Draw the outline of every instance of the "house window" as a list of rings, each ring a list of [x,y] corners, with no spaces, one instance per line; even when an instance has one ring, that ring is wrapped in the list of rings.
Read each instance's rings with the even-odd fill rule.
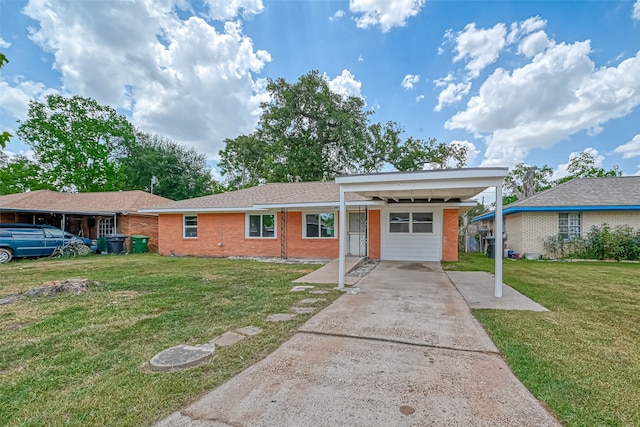
[[[248,215],[248,237],[267,238],[275,238],[275,214],[265,214],[263,215]]]
[[[559,237],[563,239],[568,239],[573,237],[577,237],[581,235],[581,217],[580,213],[559,213]]]
[[[197,238],[198,234],[198,216],[183,216],[183,237],[188,238]]]
[[[305,225],[304,230],[305,234],[304,237],[309,238],[335,238],[335,213],[310,213],[305,215]]]
[[[99,238],[107,235],[112,234],[115,232],[113,224],[114,224],[113,219],[114,218],[99,218],[98,221],[97,234],[97,238]]]
[[[389,213],[389,233],[433,233],[433,213],[429,212],[400,212],[402,213],[395,212]]]

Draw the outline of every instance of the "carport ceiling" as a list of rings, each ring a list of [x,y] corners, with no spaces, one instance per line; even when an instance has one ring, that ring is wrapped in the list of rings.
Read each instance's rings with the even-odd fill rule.
[[[477,195],[488,188],[502,185],[502,180],[508,175],[508,168],[466,168],[462,169],[454,169],[408,172],[397,172],[343,176],[336,178],[336,182],[341,186],[341,190],[345,192],[357,193],[363,196],[380,199],[388,202],[415,201],[463,201]]]

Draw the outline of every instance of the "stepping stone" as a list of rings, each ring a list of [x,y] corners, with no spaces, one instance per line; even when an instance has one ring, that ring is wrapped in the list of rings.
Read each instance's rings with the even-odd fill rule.
[[[254,326],[249,326],[237,329],[236,328],[236,332],[243,334],[247,336],[253,336],[261,333],[262,329],[259,328]]]
[[[314,307],[292,307],[290,310],[295,313],[298,314],[304,314],[311,313],[315,312],[316,308]]]
[[[210,342],[218,346],[229,346],[234,344],[246,338],[246,336],[238,333],[229,331],[224,333]]]
[[[345,289],[334,288],[334,289],[343,291],[344,293],[351,294],[357,294],[362,293],[362,290],[360,288],[354,287],[352,288],[343,288]]]
[[[151,370],[165,372],[185,369],[193,367],[205,362],[211,358],[215,351],[215,345],[210,343],[208,344],[194,346],[186,345],[178,345],[162,351],[153,357],[150,362]]]
[[[280,313],[276,314],[268,315],[267,320],[272,322],[287,321],[292,319],[296,316],[295,314],[287,313]]]
[[[312,289],[316,286],[310,285],[298,285],[300,286],[296,286],[291,289],[290,292],[301,292],[305,291],[309,289]]]
[[[314,304],[317,302],[327,300],[324,298],[306,298],[308,299],[303,299],[299,301],[298,300],[298,304],[304,304],[302,305],[310,304]]]
[[[323,290],[312,290],[308,292],[311,294],[325,294],[329,293],[329,291]]]

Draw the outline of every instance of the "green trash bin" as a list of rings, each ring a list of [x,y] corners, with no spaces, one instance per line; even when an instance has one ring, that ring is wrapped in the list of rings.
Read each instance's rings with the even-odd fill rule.
[[[107,252],[107,242],[105,237],[101,237],[97,239],[98,252],[102,254],[106,254]]]
[[[131,253],[143,253],[148,251],[148,244],[150,237],[142,235],[130,235],[131,241]]]

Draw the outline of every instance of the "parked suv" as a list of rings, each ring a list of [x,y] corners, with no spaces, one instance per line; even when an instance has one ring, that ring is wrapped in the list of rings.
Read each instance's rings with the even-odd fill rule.
[[[0,263],[9,262],[12,258],[31,257],[43,257],[50,256],[56,247],[72,243],[79,243],[86,246],[92,252],[96,252],[97,248],[97,244],[95,240],[80,237],[73,235],[53,226],[16,223],[0,223]]]

